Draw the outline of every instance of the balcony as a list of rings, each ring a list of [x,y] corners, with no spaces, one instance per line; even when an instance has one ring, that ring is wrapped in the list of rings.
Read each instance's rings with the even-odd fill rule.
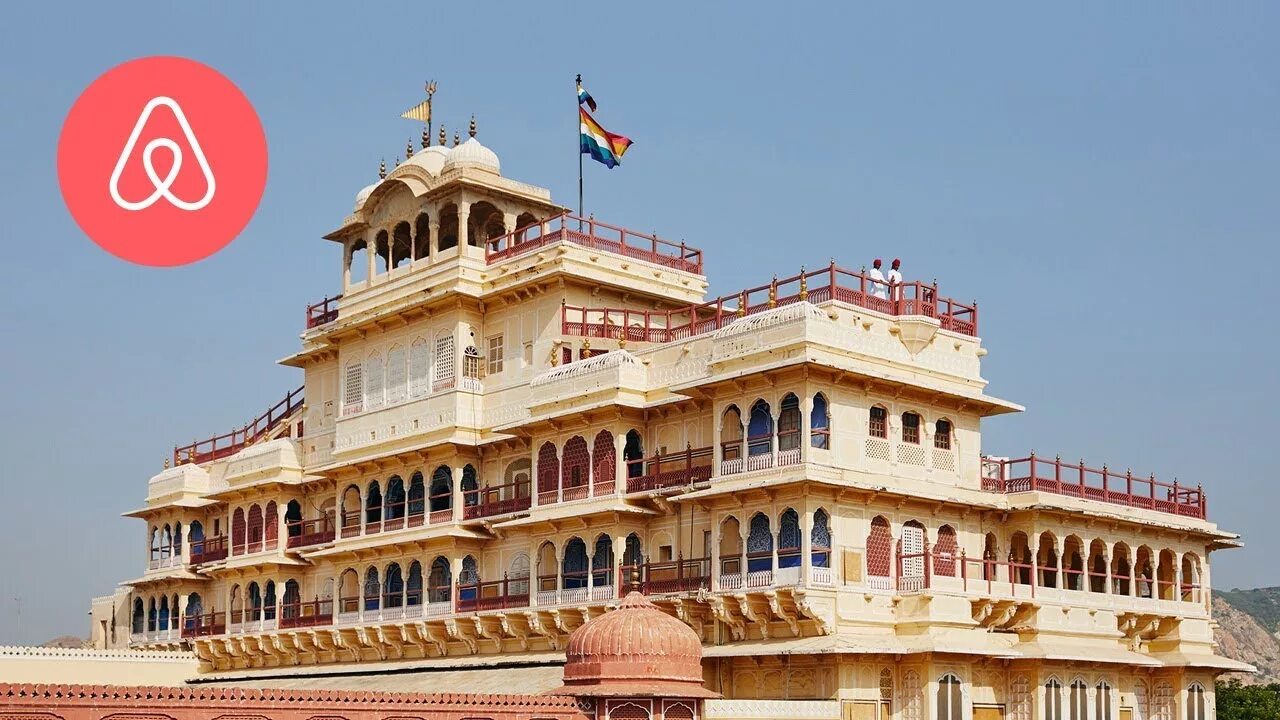
[[[670,343],[718,330],[741,318],[800,301],[817,304],[834,301],[850,304],[893,316],[921,316],[936,319],[941,329],[975,337],[978,332],[976,303],[965,304],[939,295],[937,284],[917,282],[890,284],[873,280],[863,273],[841,269],[833,263],[826,269],[806,272],[697,305],[668,311],[650,311],[602,307],[562,306],[562,333],[569,336],[621,339],[624,334],[627,342]]]
[[[160,557],[151,557],[148,564],[148,570],[155,570],[183,565],[181,556],[165,555]]]
[[[286,548],[291,549],[302,548],[334,542],[336,538],[336,527],[331,515],[318,519],[303,521],[294,521],[287,523],[287,535]]]
[[[282,603],[280,607],[279,624],[280,629],[291,628],[312,627],[332,624],[334,619],[334,602],[330,600],[317,600],[307,602]]]
[[[656,455],[650,458],[627,461],[627,472],[626,489],[628,493],[649,492],[674,488],[684,488],[699,482],[708,481],[712,474],[713,446],[695,448],[687,447],[684,451],[662,455]]]
[[[191,551],[191,565],[198,565],[216,562],[224,560],[228,557],[228,537],[224,535],[205,539],[194,539],[190,541]]]
[[[1104,465],[1099,469],[1089,468],[1082,462],[1075,464],[1064,462],[1059,458],[1045,460],[1033,454],[1020,459],[983,458],[982,488],[988,491],[1007,494],[1026,492],[1041,492],[1172,514],[1202,520],[1206,519],[1207,502],[1201,486],[1189,487],[1175,482],[1171,484],[1157,481],[1154,475],[1145,478],[1133,476],[1131,472],[1120,474],[1112,472]]]
[[[306,329],[310,329],[333,322],[338,319],[338,302],[342,299],[342,294],[331,297],[326,297],[319,302],[308,306],[306,312]]]
[[[530,492],[532,484],[528,481],[495,486],[491,486],[464,493],[464,501],[463,518],[468,520],[489,517],[530,510],[532,499]]]
[[[742,441],[731,441],[722,443],[722,459],[720,471],[721,476],[801,464],[801,448],[797,447],[773,451],[770,445],[772,436],[765,436],[761,438],[748,438],[746,458],[742,454]]]
[[[656,264],[672,269],[701,275],[703,267],[703,252],[682,243],[673,243],[648,234],[640,233],[597,221],[593,218],[581,218],[565,213],[487,241],[485,245],[486,263],[493,264],[562,242],[611,253]]]
[[[280,401],[242,428],[201,441],[194,442],[187,446],[175,447],[173,451],[173,462],[175,466],[185,463],[201,464],[230,456],[266,436],[283,421],[292,416],[302,407],[304,386],[289,393]]]
[[[190,615],[184,618],[181,631],[182,639],[226,634],[226,613],[212,611],[206,614],[196,615]]]

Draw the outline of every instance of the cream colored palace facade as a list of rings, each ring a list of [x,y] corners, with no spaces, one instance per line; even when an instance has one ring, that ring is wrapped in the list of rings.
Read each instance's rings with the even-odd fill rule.
[[[174,464],[150,480],[145,506],[128,514],[147,523],[146,570],[96,607],[95,634],[101,645],[193,650],[205,675],[306,673],[321,669],[561,661],[567,635],[636,586],[703,638],[708,687],[726,696],[708,715],[916,720],[1199,720],[1213,717],[1213,680],[1220,671],[1248,669],[1213,652],[1209,554],[1238,540],[1207,520],[1200,490],[1046,457],[996,458],[982,454],[982,419],[1022,408],[986,393],[976,306],[947,299],[934,284],[882,285],[833,263],[708,302],[702,253],[690,247],[565,214],[544,189],[504,178],[495,153],[469,140],[425,147],[357,196],[355,208],[327,238],[341,249],[342,295],[310,307],[299,351],[281,362],[303,370],[303,387],[245,429],[174,451]]]

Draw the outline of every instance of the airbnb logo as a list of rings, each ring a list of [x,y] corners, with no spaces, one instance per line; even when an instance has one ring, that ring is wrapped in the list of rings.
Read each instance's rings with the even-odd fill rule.
[[[249,223],[264,192],[268,165],[266,141],[258,116],[246,97],[230,80],[208,66],[181,57],[150,57],[125,63],[104,73],[83,92],[66,116],[58,146],[58,175],[64,199],[77,224],[95,243],[118,257],[143,265],[174,266],[202,260],[231,242]]]
[[[138,118],[112,173],[109,187],[112,199],[123,209],[133,211],[146,209],[163,197],[178,208],[189,211],[200,210],[209,204],[216,191],[216,182],[206,158],[180,106],[169,97],[156,97],[147,104]],[[204,175],[206,184],[206,192],[200,200],[193,202],[182,201],[171,193],[170,189],[182,166],[183,154],[179,145],[169,138],[157,138],[150,141],[143,151],[142,160],[147,175],[154,187],[154,192],[141,202],[128,202],[119,195],[119,179],[143,129],[152,112],[159,106],[167,107],[173,112]],[[161,181],[153,165],[153,153],[162,146],[172,154],[172,164],[166,177]]]

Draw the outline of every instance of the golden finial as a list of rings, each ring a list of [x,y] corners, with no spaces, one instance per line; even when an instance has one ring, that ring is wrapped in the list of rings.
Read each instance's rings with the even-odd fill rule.
[[[169,469],[170,465],[170,458],[166,457],[164,460],[163,465],[164,469]]]
[[[412,147],[412,137],[407,141],[406,148],[406,152],[405,156],[406,160],[411,157],[412,157],[413,153]]]
[[[386,175],[386,169],[385,158],[380,160],[379,173],[379,179],[385,179]]]
[[[590,354],[591,347],[589,338],[584,338],[582,349],[583,356],[589,356]]]
[[[453,137],[453,147],[457,147],[460,142],[460,135],[456,130]]]
[[[474,114],[470,117],[469,130],[469,135],[472,139],[476,136],[477,128],[476,122]]]
[[[777,280],[776,275],[774,275],[769,288],[769,296],[768,305],[771,309],[777,307]]]
[[[437,89],[437,84],[435,80],[431,80],[426,83],[424,88],[429,100],[433,96]]]
[[[421,136],[421,144],[423,149],[429,148],[430,144],[430,134],[427,125],[424,125]]]
[[[447,142],[447,137],[445,125],[441,124],[438,136],[439,141],[438,144],[442,147],[446,146]]]
[[[558,357],[559,353],[557,352],[558,348],[557,347],[553,347],[550,354],[550,365],[554,367],[558,366]]]
[[[747,298],[747,294],[744,289],[740,294],[738,303],[737,314],[739,318],[745,317],[746,313]]]
[[[808,294],[807,283],[807,278],[804,266],[801,267],[800,278],[799,301],[807,301]]]
[[[619,331],[619,336],[618,341],[620,350],[625,349],[627,341],[627,330],[625,324],[620,326]]]

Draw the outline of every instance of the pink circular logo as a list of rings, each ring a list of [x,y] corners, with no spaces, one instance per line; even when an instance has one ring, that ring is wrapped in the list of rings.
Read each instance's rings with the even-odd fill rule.
[[[128,61],[102,74],[80,95],[68,114],[59,139],[57,165],[63,199],[80,228],[99,246],[122,259],[149,266],[176,266],[204,259],[230,243],[244,228],[256,210],[265,187],[268,161],[265,135],[256,112],[244,94],[227,77],[207,66],[185,58],[158,56]]]

